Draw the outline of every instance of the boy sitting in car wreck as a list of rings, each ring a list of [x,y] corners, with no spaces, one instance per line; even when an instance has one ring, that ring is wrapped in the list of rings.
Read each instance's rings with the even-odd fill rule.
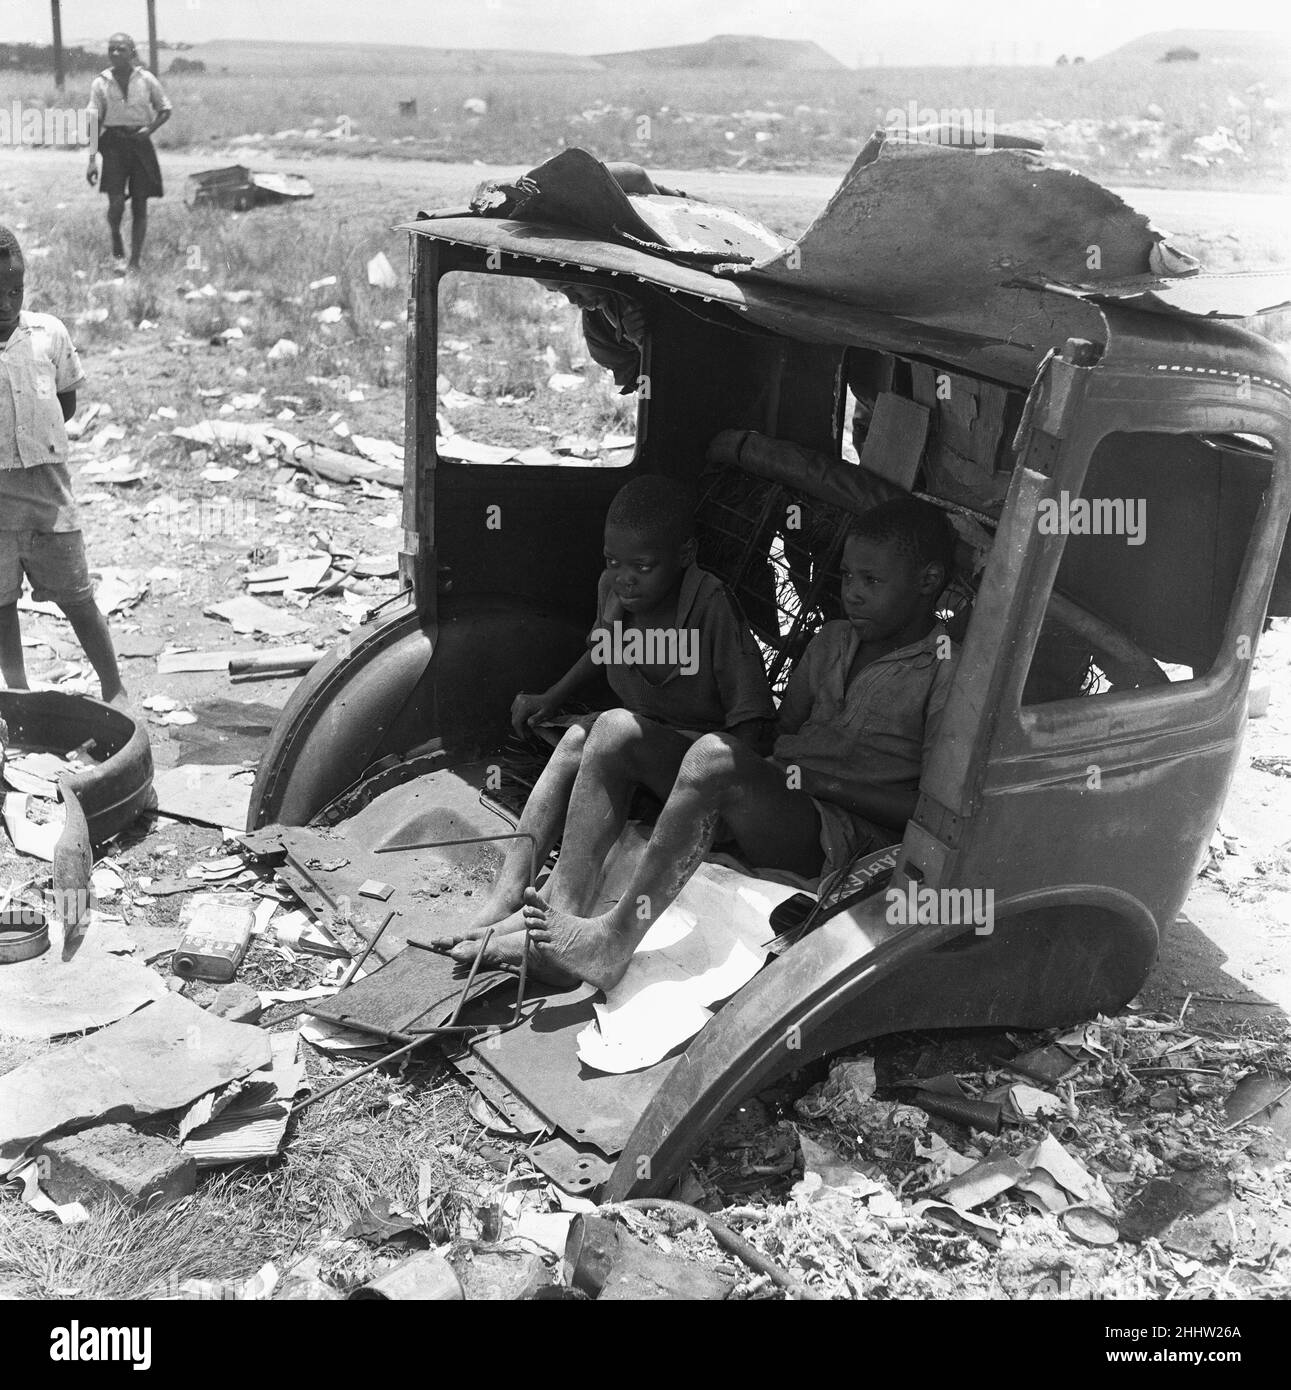
[[[726,733],[711,732],[687,744],[640,714],[618,709],[599,716],[582,750],[557,865],[542,894],[526,887],[520,920],[531,929],[531,967],[548,978],[581,980],[607,991],[619,982],[648,927],[668,908],[717,840],[731,838],[748,864],[813,876],[841,867],[858,854],[896,841],[914,811],[923,763],[937,736],[954,669],[956,650],[936,617],[937,602],[953,567],[954,532],[940,510],[916,499],[904,498],[882,504],[858,518],[844,545],[842,587],[845,619],[824,624],[793,673],[778,715],[779,736],[768,759]],[[666,803],[625,895],[606,912],[590,916],[606,857],[623,830],[633,790],[642,784]],[[519,965],[525,938],[508,933],[485,946],[485,964]],[[453,954],[470,961],[480,947],[473,941],[460,944]]]
[[[632,480],[615,495],[605,520],[604,567],[598,584],[597,617],[583,655],[560,681],[541,694],[520,693],[512,705],[512,721],[517,733],[542,722],[603,671],[618,703],[651,730],[652,748],[675,769],[694,740],[716,732],[736,743],[760,746],[767,741],[776,714],[762,658],[735,599],[718,578],[697,566],[693,499],[685,486],[657,474]],[[534,836],[534,861],[541,864],[560,835],[589,734],[604,715],[590,715],[569,727],[529,797],[517,830]],[[491,929],[494,934],[523,930],[522,897],[530,878],[530,842],[512,840],[494,885],[470,923],[432,942],[461,959],[474,959],[474,942]]]

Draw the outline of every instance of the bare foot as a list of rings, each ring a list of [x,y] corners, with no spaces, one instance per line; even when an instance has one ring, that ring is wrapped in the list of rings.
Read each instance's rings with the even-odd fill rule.
[[[491,928],[495,937],[523,931],[525,926],[521,907],[504,902],[485,906],[467,925],[444,929],[428,939],[429,946],[435,950],[452,953],[455,946],[479,941]],[[474,959],[475,951],[471,949],[467,957],[454,954],[455,959]]]
[[[636,944],[612,929],[607,917],[579,918],[555,909],[532,887],[525,890],[524,921],[531,930],[535,956],[546,970],[553,966],[607,992],[625,975]]]
[[[506,970],[517,974],[523,964],[526,948],[526,939],[521,932],[513,932],[496,940],[490,939],[484,949],[481,968]],[[579,977],[542,958],[539,945],[535,944],[531,935],[527,972],[530,977],[565,988],[574,987],[581,983]],[[474,940],[459,943],[449,954],[458,962],[459,972],[463,973],[474,961],[481,948],[480,943]]]

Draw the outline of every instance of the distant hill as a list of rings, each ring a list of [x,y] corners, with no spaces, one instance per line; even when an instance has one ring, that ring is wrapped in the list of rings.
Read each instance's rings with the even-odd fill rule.
[[[1177,29],[1146,34],[1100,57],[1096,62],[1159,60],[1168,50],[1181,48],[1192,49],[1200,55],[1199,62],[1242,62],[1260,64],[1291,60],[1291,46],[1285,33],[1270,30],[1264,31]]]
[[[285,42],[266,42],[254,40],[230,40],[196,44],[184,51],[187,59],[205,62],[208,73],[219,74],[225,67],[231,73],[302,75],[382,74],[393,77],[413,77],[435,72],[484,75],[517,72],[600,71],[599,63],[583,55],[515,50],[451,49],[376,44]]]
[[[784,71],[832,71],[847,70],[845,65],[814,42],[783,40],[743,35],[719,35],[701,43],[594,55],[597,62],[609,68],[718,68],[727,69],[754,68]]]

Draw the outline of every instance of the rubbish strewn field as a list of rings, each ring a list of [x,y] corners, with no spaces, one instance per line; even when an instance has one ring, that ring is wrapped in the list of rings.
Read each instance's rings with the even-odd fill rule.
[[[282,706],[294,682],[275,679],[240,688],[223,673],[159,673],[165,649],[270,645],[207,614],[213,604],[245,593],[247,574],[317,553],[387,557],[396,548],[399,491],[385,482],[331,483],[252,443],[194,443],[171,432],[204,424],[265,423],[359,459],[353,437],[401,443],[404,289],[369,285],[367,263],[380,250],[402,271],[402,242],[388,227],[431,199],[395,186],[360,194],[328,174],[312,207],[192,216],[173,195],[155,211],[147,273],[117,284],[108,270],[100,200],[79,185],[79,160],[58,171],[17,158],[0,166],[0,199],[31,255],[29,306],[60,314],[74,331],[89,378],[80,403],[110,405],[81,434],[74,468],[92,561],[121,572],[122,603],[111,619],[131,697],[144,711],[159,768],[178,762],[186,740],[228,729],[227,701],[245,702],[247,725]],[[911,1107],[880,1055],[877,1097],[851,1058],[831,1082],[819,1068],[741,1111],[716,1137],[688,1180],[687,1197],[711,1207],[788,1272],[823,1296],[1284,1297],[1288,1288],[1285,1151],[1224,1111],[1238,1083],[1254,1073],[1286,1073],[1288,848],[1274,834],[1287,821],[1287,649],[1283,624],[1264,668],[1273,682],[1273,713],[1251,725],[1252,766],[1241,774],[1230,809],[1238,816],[1198,888],[1202,925],[1229,960],[1171,955],[1145,991],[1142,1007],[1069,1041],[1076,1069],[998,1141],[1024,1177],[1046,1132],[1126,1210],[1130,1195],[1178,1170],[1209,1182],[1214,1220],[1102,1248],[1071,1234],[1057,1209],[1036,1210],[1015,1182],[977,1203],[911,1211],[953,1166],[975,1163],[997,1144]],[[142,1216],[99,1205],[85,1224],[61,1227],[11,1201],[0,1207],[0,1287],[18,1298],[262,1297],[307,1257],[310,1290],[348,1291],[417,1245],[462,1242],[551,1211],[548,1190],[527,1178],[522,1143],[467,1117],[470,1094],[432,1063],[380,1070],[302,1114],[276,1160],[211,1171],[189,1198]],[[445,424],[493,440],[510,416],[592,440],[625,427],[624,405],[583,355],[571,310],[555,296],[527,289],[505,337],[482,343],[475,333],[497,310],[486,288],[461,295],[440,366],[453,393]],[[218,829],[170,821],[144,822],[109,853],[119,882],[102,908],[164,973],[183,896],[154,896],[147,887],[226,854]],[[265,594],[263,602],[303,624],[292,642],[332,643],[395,587],[376,565],[331,594]],[[772,1285],[720,1251],[709,1236],[633,1212],[628,1224],[657,1248],[730,1275],[737,1297],[772,1297]],[[972,1046],[947,1053],[945,1040],[908,1039],[917,1076],[951,1072],[974,1099],[1025,1080]],[[92,686],[66,625],[46,614],[23,615],[34,680],[74,691]],[[265,992],[315,987],[328,978],[328,961],[270,939],[258,941],[239,978]],[[355,1064],[305,1046],[308,1085],[320,1090]],[[48,1043],[6,1040],[0,1073],[44,1054]],[[799,230],[812,210],[772,211],[766,219],[783,231]],[[994,1045],[1008,1056],[1052,1041],[1022,1036]],[[0,878],[32,872],[2,845]],[[1216,240],[1213,252],[1239,260],[1245,244]],[[210,1002],[213,986],[186,986],[195,1004]],[[558,390],[551,379],[580,374],[585,386]],[[444,187],[444,204],[469,190]]]
[[[273,48],[259,52],[232,45],[226,52],[234,67],[166,79],[180,115],[159,135],[158,147],[331,152],[425,159],[535,162],[574,144],[603,157],[676,168],[809,170],[846,167],[876,126],[907,120],[911,107],[1044,139],[1053,155],[1100,179],[1169,184],[1173,182],[1276,187],[1283,175],[1288,135],[1287,75],[1271,54],[1267,65],[1098,62],[1060,68],[863,68],[853,72],[758,73],[752,88],[746,71],[499,72],[461,67],[427,72],[411,62],[401,70],[353,71],[331,54],[285,81]],[[50,84],[27,75],[0,79],[0,100],[61,104]],[[416,102],[416,114],[401,114],[400,103]]]

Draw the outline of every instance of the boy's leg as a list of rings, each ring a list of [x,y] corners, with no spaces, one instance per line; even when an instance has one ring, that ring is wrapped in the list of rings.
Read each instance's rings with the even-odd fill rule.
[[[103,701],[111,702],[125,696],[113,645],[106,621],[92,598],[74,604],[58,600],[58,605],[68,619],[100,682]]]
[[[19,617],[15,601],[0,607],[0,670],[6,687],[11,690],[25,690],[29,689],[22,648]]]
[[[525,804],[517,830],[534,836],[532,852],[529,840],[515,839],[506,842],[503,863],[484,903],[468,924],[433,938],[431,944],[441,949],[482,936],[491,925],[497,934],[524,928],[518,913],[525,889],[530,883],[530,868],[542,866],[559,836],[589,731],[580,724],[569,727],[546,765]],[[515,921],[503,921],[515,913]]]
[[[132,221],[131,226],[131,253],[129,265],[138,270],[147,231],[147,197],[135,195],[131,200]]]
[[[125,252],[121,229],[125,206],[125,196],[124,192],[108,194],[107,220],[110,229],[113,257],[124,260]]]
[[[564,910],[579,913],[588,911],[595,899],[607,857],[625,828],[633,792],[641,785],[665,803],[692,744],[684,735],[622,708],[602,713],[594,727],[571,795],[560,855],[545,892],[546,898]]]
[[[548,898],[568,911],[586,910],[599,883],[606,857],[623,830],[633,789],[642,784],[664,800],[690,745],[683,735],[620,708],[600,714],[582,747],[572,784],[563,791],[561,806],[548,802],[541,828],[549,831],[548,852],[564,820],[561,851],[546,889]],[[474,960],[477,949],[474,939],[467,939],[451,952],[464,963]],[[504,938],[526,925],[517,911],[494,932]],[[510,964],[517,963],[521,946],[514,945],[497,955],[490,945],[489,958]],[[527,844],[520,877],[510,883],[523,895],[527,886]],[[522,817],[521,828],[531,829]]]
[[[818,873],[822,863],[819,814],[807,794],[787,789],[784,771],[726,735],[706,735],[689,750],[640,864],[626,893],[616,906],[598,918],[582,917],[530,889],[526,894],[525,920],[533,930],[541,962],[607,990],[620,980],[636,947],[652,923],[670,906],[711,847],[720,821],[726,823],[746,856],[754,865],[787,869],[804,874]]]

